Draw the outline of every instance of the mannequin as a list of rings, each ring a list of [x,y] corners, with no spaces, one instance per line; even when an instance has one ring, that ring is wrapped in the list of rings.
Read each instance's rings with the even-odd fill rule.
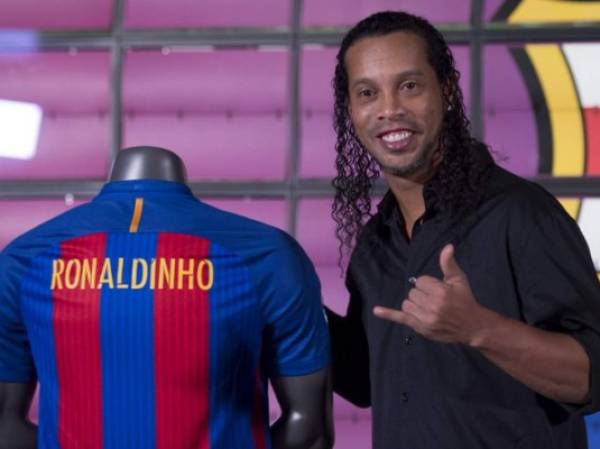
[[[300,375],[269,376],[282,412],[278,420],[270,426],[270,436],[273,449],[330,449],[333,443],[332,403],[329,366],[325,366],[315,371]],[[165,149],[154,147],[133,147],[120,152],[111,168],[110,182],[157,180],[185,184],[187,180],[185,167],[181,159],[175,154]],[[0,382],[0,449],[36,448],[36,427],[26,420],[26,414],[32,399],[35,383],[30,381],[26,383]],[[236,428],[227,429],[232,432],[236,432]]]
[[[34,449],[37,447],[36,440],[37,426],[30,422],[27,417],[36,386],[35,382],[23,383],[16,383],[0,382],[0,449]]]
[[[186,170],[182,160],[174,153],[163,148],[144,146],[130,147],[120,152],[112,166],[110,177],[110,181],[117,181],[147,179],[152,179],[187,183],[187,178]]]

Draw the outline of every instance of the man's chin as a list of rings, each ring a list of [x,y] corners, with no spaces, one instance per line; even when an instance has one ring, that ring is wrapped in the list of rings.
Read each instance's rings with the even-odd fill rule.
[[[411,163],[413,164],[401,165],[381,165],[381,169],[384,173],[392,176],[403,177],[408,177],[412,176],[416,174],[424,167],[425,163]]]
[[[438,165],[431,157],[428,157],[427,151],[419,151],[411,157],[406,157],[403,162],[397,159],[394,161],[386,160],[383,158],[377,160],[379,164],[382,172],[387,175],[398,177],[415,179],[418,178],[427,177],[428,173],[434,170],[434,167]]]

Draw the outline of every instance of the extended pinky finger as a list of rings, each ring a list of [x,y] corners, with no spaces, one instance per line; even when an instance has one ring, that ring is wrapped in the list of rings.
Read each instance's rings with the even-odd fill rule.
[[[374,315],[380,318],[386,319],[401,324],[408,326],[414,329],[418,324],[418,320],[413,316],[403,311],[384,307],[380,306],[375,306],[373,310]]]

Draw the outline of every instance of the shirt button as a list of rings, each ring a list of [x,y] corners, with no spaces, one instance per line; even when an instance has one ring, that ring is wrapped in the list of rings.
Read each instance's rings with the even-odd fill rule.
[[[413,336],[411,335],[409,335],[404,337],[404,344],[407,345],[412,345],[413,341]]]
[[[402,402],[407,402],[409,398],[409,396],[407,392],[403,392],[401,395],[401,398]]]
[[[416,285],[416,277],[412,276],[408,278],[408,282],[412,285]]]

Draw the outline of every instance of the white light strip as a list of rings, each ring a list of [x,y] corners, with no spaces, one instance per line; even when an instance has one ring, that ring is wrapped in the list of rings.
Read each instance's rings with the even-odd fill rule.
[[[25,160],[33,158],[37,150],[39,135],[43,113],[41,108],[38,104],[5,100],[0,100],[0,157],[19,159]]]
[[[597,271],[600,271],[600,234],[598,231],[600,228],[600,198],[587,198],[583,199],[579,216],[578,223],[586,239],[591,252],[594,264]]]
[[[163,47],[162,52],[163,54],[176,53],[209,53],[215,51],[215,46],[209,45],[197,45],[193,46],[179,46]],[[164,49],[168,48],[168,50]]]
[[[265,52],[287,52],[289,49],[289,47],[284,45],[260,45],[257,47],[258,51]]]
[[[577,88],[581,103],[584,108],[596,107],[600,106],[600,88],[598,75],[600,72],[600,44],[594,43],[571,43],[563,45],[563,49],[576,82]]]

